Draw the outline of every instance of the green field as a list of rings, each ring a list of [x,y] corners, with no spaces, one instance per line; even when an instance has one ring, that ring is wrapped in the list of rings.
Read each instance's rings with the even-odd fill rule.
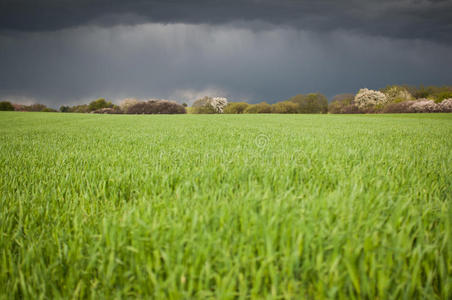
[[[18,298],[37,299],[79,298],[232,299],[451,299],[452,292],[452,114],[368,115],[108,115],[2,112],[0,118],[0,299]]]

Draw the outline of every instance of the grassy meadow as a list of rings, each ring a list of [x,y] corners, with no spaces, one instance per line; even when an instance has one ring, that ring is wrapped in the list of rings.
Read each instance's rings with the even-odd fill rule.
[[[452,293],[452,114],[347,115],[109,115],[0,112],[0,299],[76,299],[80,298],[103,299],[135,298],[180,299],[451,299]]]

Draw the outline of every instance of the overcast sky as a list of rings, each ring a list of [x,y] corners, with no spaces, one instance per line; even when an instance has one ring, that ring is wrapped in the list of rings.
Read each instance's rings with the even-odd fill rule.
[[[225,96],[231,101],[275,102],[300,93],[320,92],[330,97],[340,93],[354,93],[362,87],[377,89],[390,84],[435,85],[452,84],[452,0],[404,0],[400,1],[332,0],[319,1],[291,0],[167,0],[155,1],[133,0],[0,0],[0,100],[24,103],[39,102],[55,107],[65,104],[79,104],[103,97],[117,103],[125,97],[174,99],[180,102],[190,102],[204,95]]]

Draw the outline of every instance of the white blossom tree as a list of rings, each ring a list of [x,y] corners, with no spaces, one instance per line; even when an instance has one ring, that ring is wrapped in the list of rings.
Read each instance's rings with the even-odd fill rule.
[[[441,103],[439,103],[440,108],[441,106],[441,111],[444,112],[452,112],[452,98],[451,98],[443,100]]]
[[[436,112],[440,110],[440,106],[433,101],[434,100],[426,99],[420,99],[412,104],[410,107],[410,109],[414,112],[421,113]]]
[[[211,99],[210,104],[217,113],[223,113],[224,109],[228,103],[227,98],[221,97],[215,97]]]
[[[384,104],[388,102],[388,100],[384,93],[378,91],[372,90],[365,88],[359,90],[354,99],[354,103],[360,108],[364,108]]]
[[[227,98],[221,97],[210,97],[206,96],[194,102],[193,107],[197,110],[194,110],[198,113],[223,113],[224,109],[228,103]]]

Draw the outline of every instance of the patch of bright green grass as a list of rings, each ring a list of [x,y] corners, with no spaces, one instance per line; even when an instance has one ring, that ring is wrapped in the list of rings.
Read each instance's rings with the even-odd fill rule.
[[[314,299],[450,299],[452,292],[452,114],[365,115],[106,115],[0,112],[0,298],[56,299],[61,298],[125,298]]]

